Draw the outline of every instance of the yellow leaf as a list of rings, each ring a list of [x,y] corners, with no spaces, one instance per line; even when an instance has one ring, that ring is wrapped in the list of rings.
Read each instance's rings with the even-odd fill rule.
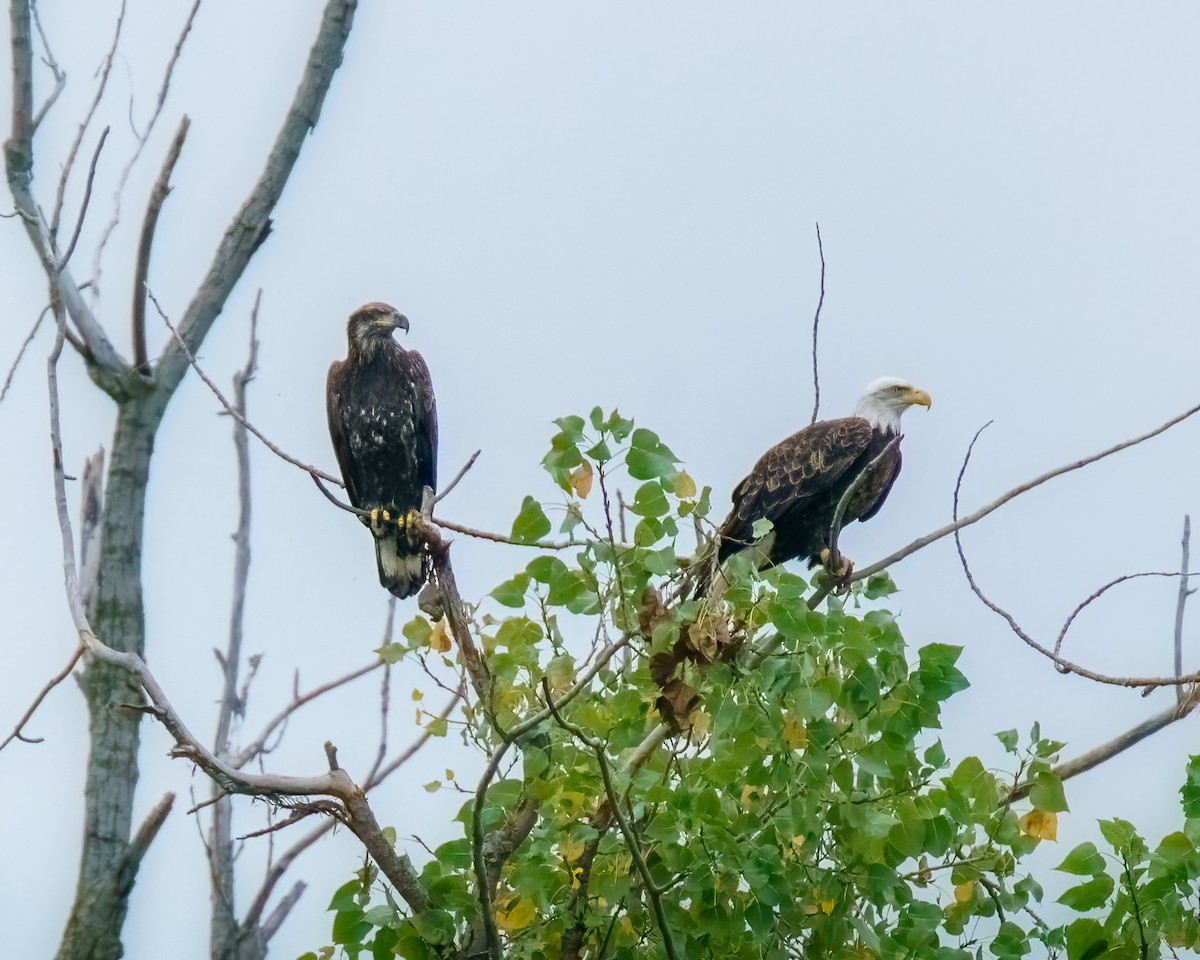
[[[519,930],[530,925],[536,917],[536,908],[531,899],[521,896],[509,910],[498,910],[496,914],[496,923],[498,927],[506,932],[510,932]]]
[[[820,901],[820,908],[826,915],[830,915],[836,905],[836,899],[826,899]]]
[[[453,781],[455,778],[453,770],[447,768],[445,771],[445,779],[448,781]]]
[[[691,732],[697,738],[704,738],[708,733],[711,726],[711,718],[709,714],[702,710],[697,710],[691,714]]]
[[[964,904],[969,902],[975,897],[976,881],[969,881],[964,883],[956,885],[954,889],[955,901],[960,904]]]
[[[740,803],[743,809],[748,811],[751,807],[751,801],[762,796],[761,788],[748,784],[743,787]]]
[[[690,499],[696,497],[696,487],[695,482],[686,471],[680,471],[675,480],[675,495],[681,499]]]
[[[589,461],[585,460],[570,474],[569,481],[570,485],[580,499],[586,499],[591,490],[593,479],[593,469]]]
[[[1030,836],[1046,840],[1055,841],[1057,834],[1057,816],[1055,812],[1036,810],[1030,811],[1020,819],[1019,824],[1021,831]]]
[[[418,702],[422,700],[424,696],[423,692],[418,689],[414,689],[412,692],[412,700]]]
[[[792,836],[783,850],[783,855],[785,860],[793,860],[798,858],[805,843],[805,836]]]
[[[429,646],[434,652],[443,653],[449,651],[451,647],[451,643],[447,633],[445,621],[444,618],[437,621],[433,626],[429,639]]]
[[[785,743],[793,750],[802,750],[808,745],[807,732],[803,719],[789,712],[785,718],[782,730],[782,735]]]
[[[559,848],[562,856],[568,863],[572,863],[578,859],[584,851],[586,845],[581,841],[569,837],[559,843]]]

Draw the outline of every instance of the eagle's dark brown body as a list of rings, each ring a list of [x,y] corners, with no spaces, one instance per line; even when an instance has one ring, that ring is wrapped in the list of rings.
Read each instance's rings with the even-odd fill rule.
[[[828,545],[834,513],[842,496],[855,479],[887,446],[895,434],[872,426],[867,420],[856,416],[818,422],[800,431],[768,450],[733,492],[734,508],[719,530],[718,564],[755,541],[751,528],[762,517],[773,523],[773,538],[766,556],[767,566],[802,557],[814,564]],[[866,476],[847,504],[842,524],[871,518],[881,507],[902,467],[898,443]]]
[[[419,353],[403,349],[391,338],[395,327],[409,328],[407,320],[387,304],[369,303],[354,313],[347,324],[349,348],[346,360],[332,363],[327,380],[327,410],[332,441],[351,504],[376,513],[369,525],[375,537],[379,582],[399,599],[415,594],[428,578],[430,557],[408,526],[411,515],[420,512],[424,487],[436,488],[437,421],[435,400],[428,368]]]

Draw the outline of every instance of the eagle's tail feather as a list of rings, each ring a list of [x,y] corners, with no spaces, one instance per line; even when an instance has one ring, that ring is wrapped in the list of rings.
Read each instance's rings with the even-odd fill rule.
[[[380,583],[391,593],[399,599],[406,599],[419,591],[427,579],[429,560],[428,555],[422,550],[413,550],[401,537],[376,537],[376,553]]]

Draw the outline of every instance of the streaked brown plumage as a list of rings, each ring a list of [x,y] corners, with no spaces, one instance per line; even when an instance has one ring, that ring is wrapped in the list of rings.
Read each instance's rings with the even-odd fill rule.
[[[759,553],[758,566],[771,566],[796,558],[806,558],[810,564],[820,562],[829,540],[833,517],[840,499],[853,482],[899,434],[900,413],[912,404],[930,405],[929,394],[895,378],[884,378],[868,386],[855,416],[817,422],[797,432],[767,451],[732,493],[733,507],[717,534],[716,568],[734,554],[753,546]],[[901,469],[901,454],[897,442],[869,472],[848,501],[842,523],[868,519],[878,513]],[[770,520],[773,529],[757,542],[752,529],[759,519]],[[712,572],[711,562],[700,574],[699,594],[706,593]]]
[[[411,528],[411,518],[421,510],[424,486],[436,489],[437,422],[435,399],[428,369],[419,352],[402,349],[391,336],[395,328],[410,329],[407,319],[389,304],[372,302],[355,311],[347,321],[348,357],[331,365],[327,381],[327,411],[332,441],[351,504],[373,513],[370,521],[365,520],[375,539],[378,573],[381,584],[397,597],[406,598],[416,593],[429,576],[430,556]]]

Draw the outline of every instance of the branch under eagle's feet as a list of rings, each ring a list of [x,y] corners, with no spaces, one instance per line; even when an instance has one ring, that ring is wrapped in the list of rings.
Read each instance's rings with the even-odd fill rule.
[[[827,547],[821,551],[818,558],[823,568],[817,575],[818,580],[825,579],[832,580],[830,592],[841,594],[848,591],[854,567],[852,560],[839,553],[835,554]]]

